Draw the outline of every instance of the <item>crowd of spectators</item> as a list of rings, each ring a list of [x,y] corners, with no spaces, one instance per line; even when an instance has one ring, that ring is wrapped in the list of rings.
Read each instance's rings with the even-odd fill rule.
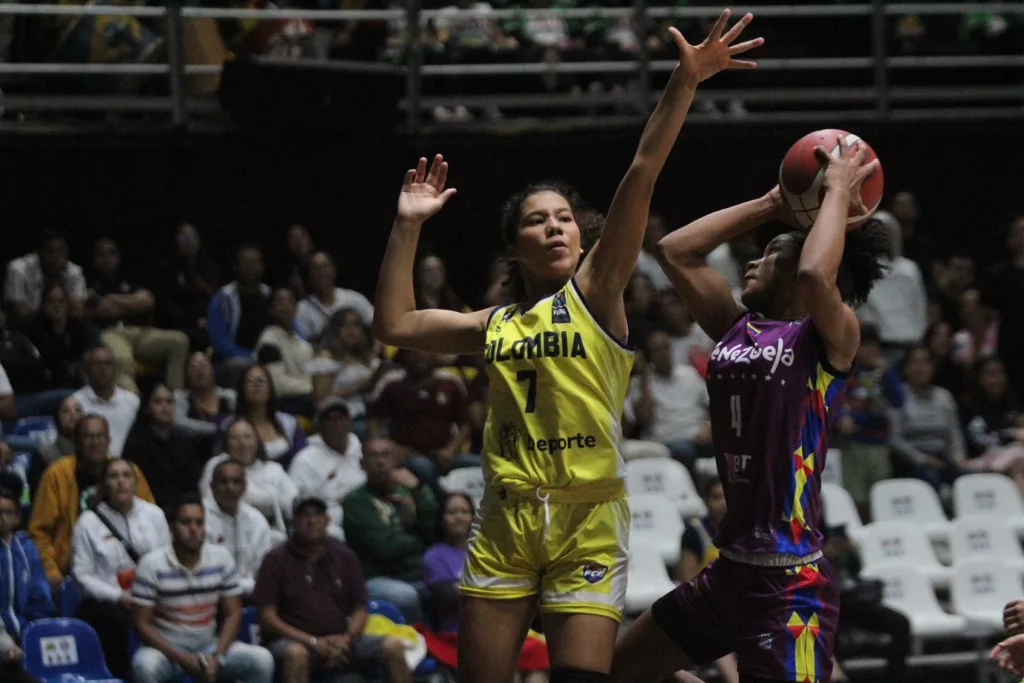
[[[24,582],[1,594],[6,635],[15,649],[24,623],[54,613],[54,600],[72,582],[81,594],[75,613],[96,629],[113,675],[149,682],[219,670],[246,681],[269,681],[276,663],[288,683],[306,681],[311,670],[373,666],[397,682],[410,678],[401,640],[366,629],[368,598],[393,603],[408,622],[444,631],[456,628],[455,591],[472,511],[470,497],[446,493],[441,478],[457,468],[478,467],[486,407],[486,377],[479,357],[413,353],[380,346],[368,332],[374,308],[362,293],[337,286],[335,264],[301,225],[288,228],[282,249],[288,265],[268,276],[260,247],[240,245],[229,268],[208,258],[196,227],[184,223],[175,233],[174,252],[142,282],[123,276],[117,239],[101,237],[83,266],[73,261],[63,235],[42,232],[35,251],[7,264],[0,348],[0,489],[0,536],[11,551],[0,558],[26,570]],[[1024,489],[1024,418],[1016,394],[1024,384],[1024,361],[1014,342],[1024,338],[1024,216],[1007,225],[1003,261],[980,273],[970,257],[934,245],[913,194],[896,194],[880,216],[899,248],[890,270],[862,308],[863,340],[845,402],[835,420],[834,445],[842,450],[843,481],[866,519],[872,484],[897,475],[923,479],[948,500],[949,485],[965,471],[1003,472]],[[713,556],[710,543],[721,509],[699,463],[712,457],[704,372],[713,343],[693,321],[649,253],[667,227],[653,215],[643,253],[627,292],[627,317],[637,358],[622,417],[626,438],[659,442],[708,490],[712,516],[687,530],[677,579],[691,575]],[[449,286],[444,260],[427,252],[416,261],[415,286],[419,305],[466,310],[464,300]],[[708,258],[738,295],[747,262],[759,252],[751,235],[717,248]],[[242,605],[258,607],[268,650],[234,643]],[[503,301],[500,263],[482,298],[487,304]],[[37,416],[53,416],[48,433],[26,434]],[[839,529],[829,551],[837,557],[850,550]],[[203,603],[176,601],[181,592]]]

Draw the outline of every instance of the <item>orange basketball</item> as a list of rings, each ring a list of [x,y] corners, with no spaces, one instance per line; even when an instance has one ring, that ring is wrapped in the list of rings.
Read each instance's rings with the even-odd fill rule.
[[[867,142],[860,139],[857,135],[839,129],[824,129],[807,134],[795,143],[786,154],[779,169],[779,186],[783,198],[790,207],[802,227],[809,228],[813,225],[824,197],[824,170],[814,153],[815,147],[821,146],[836,158],[840,155],[839,141],[842,136],[851,149],[863,146],[867,148],[868,156],[865,163],[877,159],[877,155]],[[877,171],[865,179],[861,187],[861,197],[868,210],[867,214],[847,217],[847,229],[853,229],[867,220],[879,206],[884,188],[884,176],[880,166]]]

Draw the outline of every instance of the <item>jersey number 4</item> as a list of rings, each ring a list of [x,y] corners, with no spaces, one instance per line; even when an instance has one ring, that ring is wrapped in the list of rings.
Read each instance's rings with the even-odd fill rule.
[[[517,372],[516,378],[517,382],[528,382],[525,410],[526,414],[534,412],[536,407],[537,383],[537,370],[521,370]]]
[[[730,395],[730,411],[731,415],[730,428],[734,430],[737,437],[741,436],[742,422],[742,414],[740,396],[738,395]]]

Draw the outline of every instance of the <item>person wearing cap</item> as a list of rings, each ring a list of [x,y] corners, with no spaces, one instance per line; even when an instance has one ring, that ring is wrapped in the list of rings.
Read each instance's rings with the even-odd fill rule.
[[[251,601],[260,607],[262,636],[275,657],[282,683],[308,683],[311,673],[339,674],[359,671],[370,665],[382,665],[387,683],[409,683],[412,678],[404,656],[405,644],[399,639],[365,634],[367,589],[359,559],[352,550],[328,535],[327,503],[320,498],[307,496],[296,499],[293,515],[294,525],[292,538],[268,553],[260,568]]]
[[[424,623],[421,597],[429,594],[423,579],[422,561],[425,550],[434,542],[439,506],[431,487],[418,479],[408,469],[395,467],[398,457],[396,444],[386,438],[369,438],[364,444],[362,462],[367,475],[367,483],[351,492],[343,500],[345,538],[363,564],[370,599],[384,600],[397,606],[410,624]]]
[[[298,453],[290,465],[289,475],[297,487],[299,497],[318,497],[326,502],[330,525],[328,532],[333,536],[343,539],[342,524],[342,501],[349,492],[365,483],[366,475],[361,465],[362,446],[357,436],[352,433],[353,422],[347,402],[339,397],[329,397],[319,404],[317,412],[319,434],[310,438],[307,446]]]

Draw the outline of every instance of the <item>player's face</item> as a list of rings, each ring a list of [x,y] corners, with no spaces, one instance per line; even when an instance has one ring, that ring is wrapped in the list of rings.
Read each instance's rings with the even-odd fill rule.
[[[520,210],[520,224],[512,256],[519,264],[524,276],[541,281],[568,281],[575,272],[582,252],[580,231],[568,200],[557,192],[543,191],[529,196],[523,203]]]
[[[744,279],[744,285],[742,293],[742,303],[751,311],[765,311],[773,301],[787,297],[795,283],[796,273],[800,250],[799,244],[794,237],[787,233],[776,237],[769,242],[760,258],[749,263]]]

